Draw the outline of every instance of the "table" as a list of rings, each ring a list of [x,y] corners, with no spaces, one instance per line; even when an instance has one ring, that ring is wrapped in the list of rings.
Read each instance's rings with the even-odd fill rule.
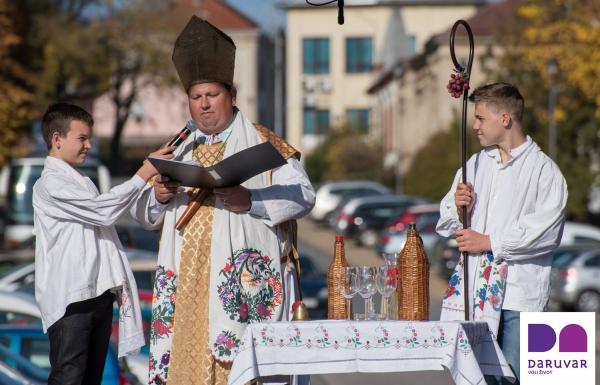
[[[359,321],[320,320],[314,321],[279,322],[250,324],[247,328],[243,337],[229,377],[229,385],[241,385],[260,377],[278,375],[303,375],[310,374],[394,372],[448,369],[455,383],[461,385],[485,383],[483,374],[505,376],[513,383],[514,375],[485,322],[447,321]]]

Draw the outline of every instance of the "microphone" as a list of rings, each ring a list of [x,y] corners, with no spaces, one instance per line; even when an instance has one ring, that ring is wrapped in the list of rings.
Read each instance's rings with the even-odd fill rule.
[[[191,120],[187,122],[185,127],[167,144],[167,147],[173,146],[177,147],[178,146],[186,140],[191,133],[197,129],[197,127],[195,123]]]
[[[344,8],[343,10],[344,4],[344,0],[338,0],[338,23],[339,25],[343,25],[344,23]]]

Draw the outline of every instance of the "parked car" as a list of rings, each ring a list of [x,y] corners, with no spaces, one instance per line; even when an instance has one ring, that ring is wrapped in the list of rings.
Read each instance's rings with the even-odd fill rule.
[[[600,243],[600,228],[590,225],[581,223],[571,222],[566,222],[565,224],[561,241],[561,245],[569,245],[579,243]]]
[[[40,311],[34,296],[32,294],[19,292],[7,291],[0,291],[0,324],[20,325],[33,324],[41,326]]]
[[[325,220],[327,215],[336,208],[343,195],[352,192],[358,195],[367,195],[371,193],[391,194],[390,190],[384,186],[376,182],[370,181],[360,181],[351,181],[327,182],[320,186],[316,193],[316,198],[315,205],[310,214],[311,218],[316,221],[321,221]]]
[[[155,268],[156,270],[157,257],[156,253],[138,249],[126,249],[125,251],[137,285],[139,290],[153,290],[153,283]],[[20,291],[34,294],[35,290],[34,282],[35,276],[35,265],[31,261],[14,267],[13,269],[6,271],[0,276],[0,290],[13,291]]]
[[[33,211],[32,200],[33,186],[41,175],[46,157],[28,157],[13,160],[10,164],[5,165],[0,173],[0,198],[6,208],[2,213],[2,221],[4,225],[4,247],[11,248],[33,248],[34,244],[33,227]],[[94,158],[89,158],[84,165],[77,167],[91,179],[101,192],[107,192],[110,188],[110,175],[107,168]]]
[[[379,231],[383,229],[386,223],[391,219],[399,216],[409,207],[426,202],[421,198],[404,196],[388,195],[382,195],[353,199],[346,204],[339,215],[336,227],[336,231],[345,236],[346,238],[355,240],[357,244],[371,246],[375,245]]]
[[[381,191],[373,190],[367,190],[362,189],[358,190],[351,190],[342,194],[336,207],[329,213],[325,217],[324,221],[327,225],[335,230],[338,219],[340,213],[344,206],[351,200],[355,198],[362,198],[371,196],[394,195],[390,193],[382,193]]]
[[[590,312],[596,312],[600,311],[600,245],[596,244],[590,245],[581,244],[561,247],[555,251],[553,259],[551,277],[551,302],[558,305],[560,309]]]
[[[28,326],[13,327],[13,326],[0,325],[0,344],[6,347],[12,351],[24,357],[38,367],[44,369],[49,373],[50,367],[49,353],[50,351],[50,343],[47,334],[44,334],[40,327]],[[131,385],[131,375],[121,371],[115,350],[110,344],[106,360],[102,380],[102,385]]]
[[[435,230],[439,217],[439,205],[435,204],[429,204],[425,205],[419,205],[411,207],[399,218],[388,223],[387,227],[380,233],[377,245],[377,251],[380,253],[394,253],[399,252],[403,249],[407,236],[408,224],[415,223],[427,254],[430,258],[431,264],[440,264],[437,262],[438,256],[433,256],[434,250],[439,243],[445,241],[445,238],[439,236]]]
[[[36,365],[23,356],[12,351],[7,347],[0,344],[0,385],[46,385],[48,377],[49,371]]]
[[[29,285],[33,285],[34,281],[34,273],[35,267],[34,263],[30,262],[26,262],[15,266],[8,270],[5,270],[0,276],[0,290],[11,291],[18,291],[21,287]]]
[[[140,225],[132,221],[119,221],[115,226],[120,241],[124,248],[129,249],[135,249],[153,252],[155,256],[155,261],[159,246],[159,241],[160,237],[158,233],[147,230]]]
[[[600,247],[600,229],[590,225],[567,221],[564,226],[563,233],[561,240],[560,247],[580,244],[598,244]],[[450,276],[460,256],[460,254],[455,238],[449,238],[446,243],[442,251],[442,263],[445,268],[442,272],[444,276]]]

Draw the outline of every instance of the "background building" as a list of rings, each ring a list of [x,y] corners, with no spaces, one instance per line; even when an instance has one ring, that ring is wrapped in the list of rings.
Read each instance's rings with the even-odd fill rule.
[[[372,121],[370,134],[373,139],[380,141],[385,152],[387,166],[395,168],[398,175],[406,173],[415,155],[428,141],[433,135],[441,131],[450,129],[453,122],[459,121],[462,109],[462,98],[454,99],[448,94],[446,87],[453,69],[449,48],[451,26],[442,33],[435,35],[427,42],[423,51],[418,55],[408,59],[398,61],[393,67],[381,74],[367,91],[372,95]],[[496,68],[500,48],[494,44],[494,36],[503,27],[506,20],[510,20],[521,2],[520,0],[510,0],[484,7],[467,20],[474,34],[475,46],[470,85],[472,90],[486,81],[486,71]],[[469,45],[465,28],[459,25],[455,39],[455,52],[458,61],[466,65],[469,53]]]
[[[446,30],[455,20],[473,15],[477,6],[486,2],[479,0],[439,0],[353,1],[345,1],[345,25],[337,25],[337,6],[308,6],[305,1],[292,1],[287,4],[287,65],[286,70],[287,108],[287,139],[304,152],[309,151],[317,145],[330,128],[347,124],[358,130],[369,130],[372,104],[367,91],[378,76],[393,67],[397,60],[411,57],[423,50],[427,41],[434,35]]]

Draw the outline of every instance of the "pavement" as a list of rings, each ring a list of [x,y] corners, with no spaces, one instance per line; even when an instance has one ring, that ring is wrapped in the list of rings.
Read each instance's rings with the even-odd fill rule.
[[[359,385],[366,384],[373,385],[406,384],[415,383],[431,385],[449,385],[454,383],[447,369],[437,371],[428,371],[393,373],[380,373],[366,374],[360,373],[321,375],[311,375],[311,385]],[[330,228],[317,224],[309,219],[305,218],[298,221],[298,237],[300,250],[307,248],[314,255],[321,255],[323,260],[313,261],[326,270],[333,257],[335,233]],[[357,246],[352,240],[345,240],[345,255],[349,265],[360,266],[376,266],[385,264],[384,260],[371,248]],[[439,320],[441,307],[441,300],[448,282],[436,271],[432,269],[430,273],[430,320]],[[600,314],[596,313],[596,379],[600,378]],[[362,301],[355,299],[353,303],[354,312],[362,312]],[[373,303],[378,304],[379,300],[375,298]]]

